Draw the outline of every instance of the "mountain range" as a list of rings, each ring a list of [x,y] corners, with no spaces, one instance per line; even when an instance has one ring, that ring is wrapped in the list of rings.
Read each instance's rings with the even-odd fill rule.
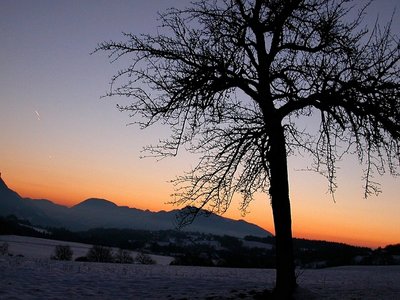
[[[177,210],[152,212],[148,210],[142,210],[125,206],[119,206],[112,202],[104,199],[91,198],[83,201],[72,207],[63,206],[46,199],[36,199],[24,198],[14,191],[8,188],[5,182],[0,178],[0,216],[14,215],[19,218],[28,220],[31,224],[43,227],[62,227],[73,231],[86,230],[93,228],[125,228],[143,230],[166,230],[175,229],[177,223],[176,218],[185,208]],[[256,225],[242,220],[234,220],[211,213],[209,214],[199,214],[192,223],[184,228],[184,230],[219,235],[228,235],[238,237],[242,237],[249,235],[263,237],[271,236],[271,233]]]

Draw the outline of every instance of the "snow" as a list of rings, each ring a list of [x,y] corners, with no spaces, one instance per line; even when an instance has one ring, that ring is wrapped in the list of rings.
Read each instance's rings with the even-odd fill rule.
[[[0,235],[0,243],[7,242],[9,245],[9,252],[15,255],[20,255],[31,258],[47,259],[54,254],[54,250],[57,245],[69,245],[73,253],[73,260],[79,257],[85,256],[92,245],[80,243],[45,239],[39,238],[21,236],[9,235]],[[168,256],[150,255],[156,262],[158,264],[165,265],[169,265],[173,258]],[[130,251],[132,257],[134,258],[138,253],[134,251]],[[114,252],[119,249],[113,248]]]
[[[120,264],[52,261],[48,258],[54,247],[46,244],[48,240],[8,236],[0,236],[0,243],[6,239],[9,244],[9,250],[14,256],[0,256],[0,299],[156,299],[252,299],[252,292],[273,288],[276,271],[268,269],[248,269],[172,266],[159,264],[155,265]],[[300,287],[295,299],[400,299],[400,266],[350,266],[313,270],[297,270]],[[80,249],[86,244],[69,243],[73,249]],[[16,256],[23,253],[32,253],[23,257]]]
[[[260,242],[254,241],[248,241],[244,240],[242,245],[248,248],[260,248],[268,250],[272,250],[273,246],[272,244],[268,244]]]

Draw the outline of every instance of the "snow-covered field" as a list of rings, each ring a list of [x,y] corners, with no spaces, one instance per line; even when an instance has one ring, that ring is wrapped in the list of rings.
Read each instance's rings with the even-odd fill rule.
[[[73,253],[72,261],[79,257],[85,256],[92,245],[80,243],[53,240],[38,238],[21,236],[9,235],[0,235],[0,244],[4,242],[8,243],[9,247],[9,252],[14,255],[21,255],[28,258],[43,259],[49,259],[54,253],[55,247],[58,245],[69,245]],[[158,264],[165,265],[169,265],[173,258],[168,256],[150,255]],[[134,251],[130,251],[132,257],[134,258],[138,253]],[[119,249],[112,248],[114,252]]]
[[[55,246],[61,243],[45,240],[11,236],[0,236],[0,245],[5,239],[9,245],[9,251],[14,256],[0,256],[0,299],[165,299],[253,299],[253,293],[266,288],[271,289],[274,284],[274,270],[194,267],[168,266],[161,256],[158,265],[114,264],[51,261],[49,257]],[[400,266],[376,267],[354,266],[313,270],[298,270],[298,280],[300,287],[295,299],[400,299]],[[74,251],[82,251],[82,255],[86,254],[88,245],[69,243]],[[23,253],[24,257],[16,256]]]

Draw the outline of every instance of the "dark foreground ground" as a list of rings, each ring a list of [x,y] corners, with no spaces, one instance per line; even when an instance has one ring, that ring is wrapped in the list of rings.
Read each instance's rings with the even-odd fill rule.
[[[274,270],[194,267],[154,265],[133,265],[51,261],[50,259],[0,256],[0,299],[159,299],[257,299],[263,289],[272,289],[274,282]],[[400,299],[400,266],[389,266],[387,267],[346,267],[312,270],[298,270],[298,280],[300,287],[295,299]]]

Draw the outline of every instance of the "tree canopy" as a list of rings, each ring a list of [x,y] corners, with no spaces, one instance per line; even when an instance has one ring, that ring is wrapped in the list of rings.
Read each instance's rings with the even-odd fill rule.
[[[265,118],[279,118],[284,126],[289,155],[299,148],[308,152],[314,157],[315,169],[326,175],[333,191],[335,187],[335,163],[344,153],[355,152],[365,167],[365,194],[379,191],[372,179],[373,172],[395,174],[399,163],[400,112],[399,89],[399,39],[390,32],[390,24],[382,29],[377,24],[372,30],[361,27],[365,7],[361,7],[356,17],[349,20],[348,14],[355,9],[346,1],[313,0],[308,1],[202,1],[185,10],[172,9],[160,15],[162,34],[156,36],[125,34],[126,41],[101,43],[98,49],[110,51],[110,58],[116,59],[128,54],[133,62],[113,78],[110,95],[121,95],[135,98],[133,104],[118,108],[140,115],[137,120],[144,128],[160,121],[172,127],[172,137],[149,149],[155,155],[176,155],[180,147],[203,155],[197,168],[177,181],[191,183],[176,195],[179,202],[211,202],[214,209],[221,213],[227,209],[234,193],[242,193],[244,210],[256,190],[265,191],[268,184],[268,134],[265,127]],[[312,135],[296,125],[297,117],[319,114],[320,127],[317,135]],[[155,94],[142,87],[141,83],[146,83]],[[265,116],[264,107],[272,112]]]
[[[107,51],[112,61],[129,56],[128,66],[113,77],[109,96],[126,96],[132,98],[132,104],[118,108],[129,112],[143,128],[159,123],[169,125],[172,131],[171,137],[148,149],[155,155],[163,156],[176,155],[181,147],[200,155],[199,163],[194,169],[176,179],[175,203],[194,205],[199,208],[205,207],[219,213],[226,211],[235,194],[241,194],[244,211],[257,191],[268,192],[271,197],[277,240],[277,252],[284,251],[292,244],[280,244],[278,236],[284,235],[291,240],[291,228],[287,164],[286,157],[304,150],[313,157],[313,169],[327,177],[331,193],[336,189],[336,163],[345,153],[356,154],[364,167],[365,195],[379,192],[379,187],[373,178],[373,174],[397,174],[400,163],[400,95],[399,68],[400,52],[399,37],[392,32],[390,23],[383,27],[377,23],[371,29],[363,22],[368,5],[346,0],[269,0],[225,0],[221,1],[200,1],[185,9],[171,9],[160,15],[161,26],[157,35],[137,35],[126,33],[122,42],[109,41],[99,44],[97,50]],[[310,132],[298,120],[310,117],[319,122],[319,129]]]

